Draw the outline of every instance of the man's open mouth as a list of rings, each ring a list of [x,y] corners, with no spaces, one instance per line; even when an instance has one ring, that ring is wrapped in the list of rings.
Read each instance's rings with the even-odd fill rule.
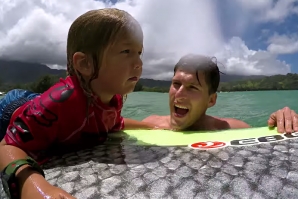
[[[189,111],[189,109],[187,107],[179,105],[174,105],[175,112],[175,116],[178,117],[184,117]]]

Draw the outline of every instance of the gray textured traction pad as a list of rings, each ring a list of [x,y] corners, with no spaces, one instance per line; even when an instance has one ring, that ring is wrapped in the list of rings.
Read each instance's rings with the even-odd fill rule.
[[[196,150],[185,147],[148,147],[136,146],[104,145],[55,158],[44,166],[47,180],[52,184],[60,187],[79,199],[120,198],[165,198],[236,199],[294,199],[298,198],[298,139],[293,139],[272,143],[242,147],[228,147],[220,149],[204,151]],[[6,198],[1,185],[1,198]]]

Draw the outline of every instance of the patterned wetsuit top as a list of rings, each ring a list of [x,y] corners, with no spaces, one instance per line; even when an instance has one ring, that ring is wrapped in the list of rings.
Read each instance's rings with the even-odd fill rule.
[[[39,96],[26,103],[16,110],[12,116],[5,138],[7,144],[16,146],[22,149],[38,161],[44,160],[55,152],[61,153],[61,150],[75,150],[83,147],[101,143],[105,141],[108,133],[122,130],[124,127],[124,121],[121,115],[121,111],[123,104],[122,95],[115,95],[112,100],[109,106],[104,104],[98,99],[95,104],[91,104],[87,115],[87,99],[82,90],[76,77],[67,77],[66,80],[62,79],[56,84]]]

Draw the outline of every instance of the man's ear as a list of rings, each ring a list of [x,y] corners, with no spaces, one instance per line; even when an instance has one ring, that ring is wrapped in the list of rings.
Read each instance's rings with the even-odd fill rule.
[[[216,92],[212,94],[209,96],[209,99],[208,108],[212,107],[216,104],[217,98],[217,93]]]
[[[85,77],[89,77],[91,76],[93,72],[93,68],[91,62],[89,60],[87,55],[81,52],[75,52],[73,56],[73,65],[74,69],[78,71],[82,75]]]

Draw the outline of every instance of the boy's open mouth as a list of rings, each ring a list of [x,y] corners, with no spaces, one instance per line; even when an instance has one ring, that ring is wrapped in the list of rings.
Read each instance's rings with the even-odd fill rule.
[[[178,117],[184,117],[189,111],[190,110],[186,107],[178,105],[174,105],[175,112],[175,116]]]

